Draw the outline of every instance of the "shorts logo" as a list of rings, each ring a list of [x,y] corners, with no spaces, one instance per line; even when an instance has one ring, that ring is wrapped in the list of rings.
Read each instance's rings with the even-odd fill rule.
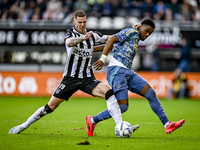
[[[55,92],[57,94],[61,91],[58,87]]]
[[[119,83],[117,83],[116,86],[117,89],[121,88],[121,84]]]
[[[64,89],[66,85],[62,84],[60,84],[56,90],[56,93],[57,95],[60,91]]]
[[[60,84],[58,88],[62,90],[64,89],[66,85],[65,86],[62,82],[62,84]]]

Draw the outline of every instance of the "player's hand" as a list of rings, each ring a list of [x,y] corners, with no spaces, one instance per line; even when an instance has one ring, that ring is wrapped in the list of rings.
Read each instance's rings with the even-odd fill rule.
[[[101,70],[104,64],[101,60],[99,60],[92,65],[94,65],[94,69],[97,70]]]
[[[134,24],[133,27],[138,28],[140,27],[140,24]]]
[[[89,39],[92,35],[92,31],[88,32],[87,32],[84,37],[85,40]]]

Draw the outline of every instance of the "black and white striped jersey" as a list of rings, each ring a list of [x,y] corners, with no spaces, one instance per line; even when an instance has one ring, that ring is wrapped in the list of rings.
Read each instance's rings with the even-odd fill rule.
[[[101,33],[93,31],[91,36],[90,39],[83,41],[75,46],[71,47],[68,47],[65,43],[67,54],[67,61],[63,75],[63,76],[77,78],[85,78],[92,77],[94,76],[92,66],[92,60],[93,48],[95,43],[100,43],[104,42],[107,38],[107,36],[106,35],[102,35]],[[80,33],[75,30],[75,28],[68,29],[65,37],[65,41],[67,38],[74,37],[79,37],[84,35],[87,31],[83,34]]]

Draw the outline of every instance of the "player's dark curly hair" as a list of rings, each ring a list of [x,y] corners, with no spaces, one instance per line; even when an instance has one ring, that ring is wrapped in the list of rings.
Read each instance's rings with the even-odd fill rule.
[[[149,18],[144,19],[141,23],[142,25],[145,24],[151,26],[154,30],[155,28],[155,24],[153,20]]]
[[[76,10],[74,13],[74,18],[77,19],[77,17],[85,17],[86,15],[86,13],[82,10]]]

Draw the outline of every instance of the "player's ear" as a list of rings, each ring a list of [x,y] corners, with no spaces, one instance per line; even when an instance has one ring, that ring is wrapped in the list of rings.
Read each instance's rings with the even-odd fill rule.
[[[75,24],[75,19],[73,19],[73,23]]]

